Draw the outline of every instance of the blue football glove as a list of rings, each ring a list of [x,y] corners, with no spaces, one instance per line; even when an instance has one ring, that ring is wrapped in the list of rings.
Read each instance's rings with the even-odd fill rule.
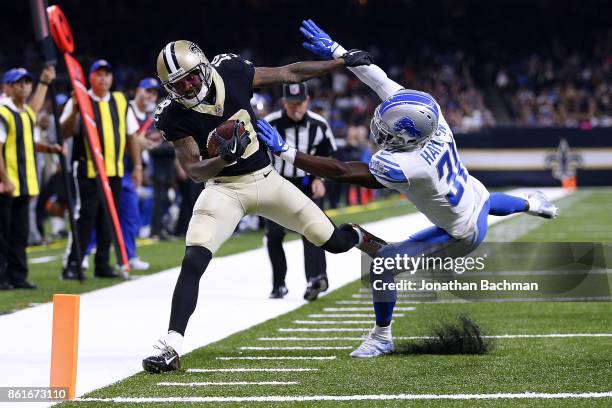
[[[283,140],[277,130],[273,127],[264,119],[257,120],[257,132],[259,139],[263,141],[274,154],[280,154],[287,151],[289,148],[284,139]]]
[[[329,59],[333,59],[333,52],[340,46],[337,42],[333,41],[329,35],[322,30],[310,19],[303,21],[299,31],[306,37],[307,41],[303,43],[303,47],[317,55]]]

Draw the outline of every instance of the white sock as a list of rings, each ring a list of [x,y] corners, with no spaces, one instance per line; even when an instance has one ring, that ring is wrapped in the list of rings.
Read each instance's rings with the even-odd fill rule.
[[[390,341],[392,338],[391,327],[391,323],[390,325],[385,327],[381,327],[377,325],[374,326],[373,333],[374,337],[375,337],[380,340]]]
[[[171,347],[180,355],[182,354],[182,349],[183,341],[184,337],[180,333],[170,330],[166,336],[166,343]]]

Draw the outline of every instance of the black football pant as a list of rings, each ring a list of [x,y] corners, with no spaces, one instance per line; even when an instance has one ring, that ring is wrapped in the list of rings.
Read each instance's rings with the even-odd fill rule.
[[[111,220],[106,214],[103,201],[103,193],[99,190],[96,179],[81,178],[77,178],[77,189],[78,199],[76,211],[76,220],[81,252],[84,254],[92,238],[92,233],[95,228],[96,234],[96,240],[97,244],[95,258],[95,274],[99,273],[103,274],[108,272],[111,268],[109,264],[110,252],[110,247],[114,233]],[[121,177],[110,177],[108,178],[115,202],[116,208],[119,208],[122,185],[122,181]],[[73,239],[67,260],[67,266],[71,268],[77,268],[74,252],[75,252]]]
[[[273,274],[273,287],[276,288],[285,285],[285,281],[287,269],[287,264],[285,254],[283,247],[283,241],[286,234],[286,229],[278,224],[266,219],[265,226],[266,245],[271,262]],[[326,261],[324,249],[313,244],[303,236],[302,237],[304,252],[305,271],[306,279],[309,281],[321,276],[326,276]],[[311,182],[306,178],[288,178],[289,181],[296,186],[308,197],[312,198]]]
[[[24,196],[14,197],[0,194],[0,282],[5,282],[12,283],[25,281],[28,273],[26,252],[29,230],[29,206],[30,196]]]

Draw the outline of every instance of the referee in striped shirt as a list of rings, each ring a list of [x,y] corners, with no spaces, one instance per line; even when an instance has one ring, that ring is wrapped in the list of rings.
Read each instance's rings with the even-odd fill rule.
[[[310,99],[306,84],[283,84],[283,109],[270,114],[265,118],[289,144],[295,147],[300,151],[313,155],[330,156],[336,149],[335,141],[329,125],[324,118],[308,109]],[[269,298],[283,298],[288,292],[285,283],[287,264],[282,244],[286,231],[283,227],[267,219],[265,233],[267,247],[273,270],[273,289]],[[305,268],[306,278],[308,283],[304,298],[310,301],[315,300],[320,292],[327,291],[328,283],[326,271],[326,262],[324,250],[314,245],[303,237]],[[317,200],[325,196],[325,189],[323,181],[310,175],[277,157],[272,155],[272,163],[278,172],[313,200]]]

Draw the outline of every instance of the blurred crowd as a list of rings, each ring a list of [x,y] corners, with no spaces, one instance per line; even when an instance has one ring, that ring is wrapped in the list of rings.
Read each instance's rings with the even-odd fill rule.
[[[612,126],[612,28],[599,37],[598,41],[592,47],[592,53],[588,48],[581,50],[569,49],[556,41],[547,53],[534,54],[515,60],[497,70],[495,81],[496,87],[502,94],[516,124],[528,126],[561,127],[579,127],[585,129],[598,126]]]

